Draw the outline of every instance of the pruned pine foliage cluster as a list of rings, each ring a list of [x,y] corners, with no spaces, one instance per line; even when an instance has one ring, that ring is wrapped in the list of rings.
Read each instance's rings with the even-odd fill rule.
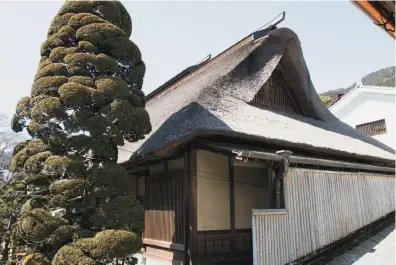
[[[145,97],[141,90],[145,69],[139,49],[129,38],[132,31],[131,19],[125,7],[118,1],[66,1],[51,23],[46,41],[41,45],[41,60],[31,90],[31,97],[24,97],[18,102],[12,122],[13,131],[19,132],[26,129],[33,139],[19,143],[14,150],[10,168],[15,174],[12,193],[18,192],[24,201],[21,205],[17,222],[13,225],[12,234],[13,245],[25,246],[29,254],[24,257],[21,264],[85,265],[106,264],[117,259],[125,261],[140,248],[142,243],[141,234],[144,229],[144,214],[142,206],[130,197],[130,185],[126,170],[117,163],[117,146],[123,145],[125,141],[133,142],[143,138],[151,129],[149,116],[145,109]]]

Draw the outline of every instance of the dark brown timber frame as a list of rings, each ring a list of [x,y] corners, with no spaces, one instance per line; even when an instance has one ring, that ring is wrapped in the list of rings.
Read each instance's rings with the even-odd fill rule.
[[[230,202],[230,226],[231,230],[230,243],[231,256],[232,256],[236,255],[237,251],[236,250],[236,242],[235,221],[235,193],[234,186],[235,186],[234,179],[234,174],[233,157],[229,157],[229,182]]]
[[[187,148],[187,155],[185,159],[188,173],[186,177],[190,178],[185,182],[189,184],[186,189],[187,197],[188,197],[186,201],[188,210],[186,226],[186,230],[188,231],[186,241],[185,239],[186,244],[185,246],[186,264],[194,265],[197,264],[197,151],[194,145],[190,144]]]

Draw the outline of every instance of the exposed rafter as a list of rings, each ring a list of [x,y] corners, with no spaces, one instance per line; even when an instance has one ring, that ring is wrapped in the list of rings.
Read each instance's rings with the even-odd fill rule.
[[[375,25],[379,26],[394,39],[396,38],[395,29],[395,1],[358,1],[352,0],[351,2],[366,14],[373,21]]]

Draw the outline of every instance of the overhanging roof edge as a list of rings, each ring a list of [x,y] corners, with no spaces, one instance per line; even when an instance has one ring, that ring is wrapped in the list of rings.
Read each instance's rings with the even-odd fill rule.
[[[357,169],[362,170],[384,172],[391,173],[395,173],[395,168],[388,166],[379,166],[367,164],[348,162],[341,161],[337,160],[323,159],[304,156],[291,155],[288,162],[295,164],[301,164],[317,166],[321,166],[338,168]],[[241,148],[234,146],[227,146],[223,144],[219,143],[209,143],[211,142],[199,141],[202,145],[216,149],[220,151],[225,151],[234,154],[235,156],[258,159],[274,161],[281,161],[283,157],[275,153],[268,152],[255,150],[245,150]]]

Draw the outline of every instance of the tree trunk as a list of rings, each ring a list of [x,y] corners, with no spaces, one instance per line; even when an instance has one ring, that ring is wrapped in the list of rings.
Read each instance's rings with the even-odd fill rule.
[[[11,238],[11,231],[12,225],[13,225],[15,221],[15,216],[14,218],[13,214],[10,214],[9,218],[9,222],[7,228],[7,230],[5,234],[4,241],[4,246],[3,250],[1,254],[2,254],[2,259],[7,261],[9,254],[10,247],[9,249]]]

